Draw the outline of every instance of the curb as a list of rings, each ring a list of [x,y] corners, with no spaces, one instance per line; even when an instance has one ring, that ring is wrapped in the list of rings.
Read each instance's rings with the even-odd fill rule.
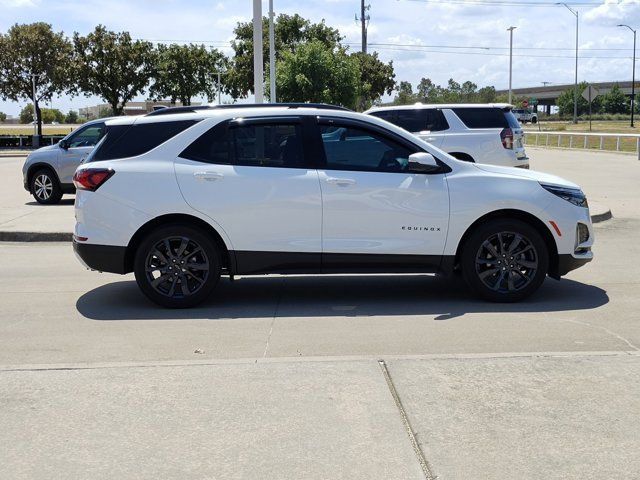
[[[0,242],[71,242],[74,234],[66,232],[33,232],[11,231],[0,231]],[[609,208],[606,212],[593,214],[591,216],[592,223],[599,223],[613,218],[612,212]]]
[[[0,242],[71,242],[73,237],[73,233],[63,232],[31,232],[9,231],[0,231]]]
[[[603,222],[612,218],[614,218],[610,209],[609,209],[602,213],[591,214],[591,220],[593,224]]]

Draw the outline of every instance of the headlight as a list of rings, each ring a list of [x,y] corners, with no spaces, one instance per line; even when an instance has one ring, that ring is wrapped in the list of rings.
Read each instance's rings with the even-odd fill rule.
[[[588,204],[587,199],[584,193],[579,189],[542,184],[540,184],[544,189],[553,194],[577,206],[588,208]]]

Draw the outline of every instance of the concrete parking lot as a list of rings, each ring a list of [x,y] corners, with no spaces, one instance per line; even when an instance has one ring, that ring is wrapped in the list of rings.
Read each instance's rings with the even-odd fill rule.
[[[581,184],[591,200],[610,208],[615,218],[596,225],[595,261],[559,282],[549,279],[535,296],[522,304],[492,305],[470,297],[461,281],[424,275],[255,277],[222,282],[217,295],[200,308],[184,311],[161,310],[142,297],[132,277],[86,272],[75,259],[69,243],[0,243],[0,462],[4,477],[13,479],[54,478],[277,478],[456,479],[483,478],[634,479],[640,474],[640,274],[640,201],[640,163],[631,155],[529,149],[533,168],[558,174]],[[20,185],[19,159],[0,159],[0,230],[39,228],[40,221],[56,231],[73,224],[72,202],[56,207],[37,207]]]

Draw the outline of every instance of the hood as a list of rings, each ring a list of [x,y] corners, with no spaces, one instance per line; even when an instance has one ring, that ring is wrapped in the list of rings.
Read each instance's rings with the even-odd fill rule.
[[[33,153],[45,152],[48,151],[55,150],[60,147],[58,147],[57,142],[56,144],[44,146],[45,147],[41,147],[32,152]]]
[[[582,187],[574,183],[554,175],[536,171],[512,167],[506,167],[483,164],[472,164],[477,168],[487,172],[517,177],[526,178],[540,183],[564,187],[579,189]]]

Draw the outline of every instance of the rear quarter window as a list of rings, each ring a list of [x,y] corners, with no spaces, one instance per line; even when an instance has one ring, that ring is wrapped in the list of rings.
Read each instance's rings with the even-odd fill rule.
[[[468,128],[472,129],[495,128],[506,128],[510,126],[505,116],[505,112],[498,108],[494,108],[490,107],[486,108],[472,108],[453,108],[454,112]]]
[[[95,152],[88,161],[94,162],[98,161],[132,157],[144,154],[168,140],[198,122],[198,120],[186,120],[184,121],[159,122],[139,124],[107,126],[105,139],[98,145]]]

